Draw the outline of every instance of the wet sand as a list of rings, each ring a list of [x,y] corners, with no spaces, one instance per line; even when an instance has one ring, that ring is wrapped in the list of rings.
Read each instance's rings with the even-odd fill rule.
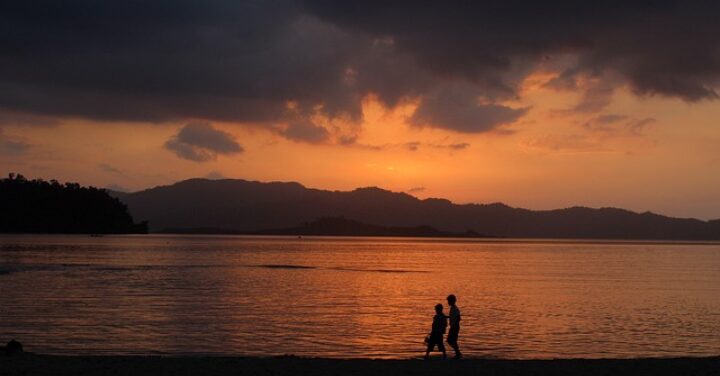
[[[131,376],[160,375],[312,375],[326,376],[345,375],[369,376],[392,375],[446,375],[450,376],[473,375],[635,375],[720,375],[720,357],[702,358],[634,359],[568,360],[509,360],[465,359],[457,361],[434,358],[428,361],[418,360],[345,360],[287,357],[261,358],[217,357],[103,356],[84,357],[80,356],[53,356],[28,354],[12,357],[0,356],[0,375],[127,375]]]

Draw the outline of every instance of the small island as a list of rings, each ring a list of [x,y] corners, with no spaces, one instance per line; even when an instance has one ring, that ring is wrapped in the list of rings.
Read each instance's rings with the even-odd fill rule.
[[[8,178],[0,179],[0,233],[105,234],[125,234],[148,233],[148,222],[135,223],[126,205],[108,194],[106,190],[93,187],[83,187],[76,183],[61,183],[55,180],[45,181],[41,179],[28,180],[23,175],[10,173]]]

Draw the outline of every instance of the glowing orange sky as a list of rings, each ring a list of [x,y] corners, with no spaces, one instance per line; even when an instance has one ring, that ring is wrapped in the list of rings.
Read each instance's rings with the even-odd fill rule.
[[[31,145],[26,152],[0,154],[1,173],[18,172],[30,177],[53,178],[98,186],[137,190],[193,177],[212,176],[267,181],[297,181],[309,187],[343,190],[364,186],[377,186],[392,190],[409,192],[418,197],[443,197],[459,203],[500,201],[513,206],[544,209],[581,205],[594,207],[612,206],[679,216],[720,218],[720,174],[716,173],[720,160],[720,129],[716,123],[720,116],[720,105],[710,101],[689,104],[677,99],[635,96],[626,89],[617,90],[602,114],[622,114],[624,120],[605,126],[586,125],[601,114],[566,111],[580,100],[580,93],[548,89],[542,84],[553,78],[552,74],[537,72],[526,79],[518,99],[507,105],[530,108],[529,112],[517,122],[488,133],[470,134],[410,125],[408,119],[417,106],[417,100],[409,99],[392,108],[385,108],[371,94],[363,99],[363,120],[359,123],[316,120],[337,136],[349,130],[358,134],[355,144],[322,143],[317,144],[287,140],[269,129],[246,124],[213,123],[214,127],[231,133],[244,149],[243,153],[219,156],[214,160],[202,163],[178,158],[162,146],[186,123],[127,123],[64,119],[56,126],[4,126],[2,137]]]

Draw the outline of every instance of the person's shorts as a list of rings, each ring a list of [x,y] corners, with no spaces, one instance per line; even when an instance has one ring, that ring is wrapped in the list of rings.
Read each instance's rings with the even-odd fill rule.
[[[444,349],[443,339],[443,335],[441,334],[439,335],[430,335],[427,342],[428,348],[429,349],[431,350],[437,345],[440,350]]]
[[[448,333],[447,338],[447,342],[450,343],[455,343],[458,341],[459,331],[460,327],[451,327]]]

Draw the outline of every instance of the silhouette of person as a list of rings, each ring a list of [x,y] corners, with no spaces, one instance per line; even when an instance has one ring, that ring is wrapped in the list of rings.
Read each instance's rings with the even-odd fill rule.
[[[460,351],[458,343],[458,339],[460,327],[461,316],[460,311],[456,304],[457,298],[452,294],[447,297],[448,304],[450,305],[449,318],[449,323],[450,327],[447,338],[447,343],[452,347],[455,352],[454,359],[459,359],[463,356]]]
[[[443,339],[447,326],[447,317],[443,312],[443,308],[442,304],[436,304],[435,309],[436,314],[433,318],[431,332],[427,339],[427,349],[424,358],[429,360],[429,353],[435,349],[433,348],[437,345],[439,351],[443,352],[443,358],[446,359],[446,351],[443,343]]]

